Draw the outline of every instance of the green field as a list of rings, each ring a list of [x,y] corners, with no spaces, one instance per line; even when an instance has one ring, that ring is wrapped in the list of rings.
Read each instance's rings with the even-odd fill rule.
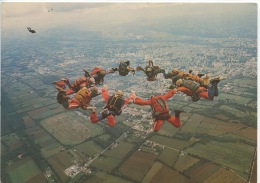
[[[254,153],[255,147],[245,144],[241,143],[221,142],[216,141],[212,141],[206,144],[204,144],[198,143],[192,147],[186,149],[186,152],[196,155],[202,158],[204,158],[208,160],[228,167],[235,170],[249,174]]]
[[[143,183],[171,183],[171,182],[175,183],[180,183],[189,182],[187,178],[175,170],[172,169],[166,166],[161,163],[157,162],[156,161],[146,174],[142,182]]]
[[[111,175],[101,171],[99,171],[96,173],[91,175],[91,177],[87,179],[85,183],[133,183],[132,181],[128,180],[115,176]]]
[[[8,174],[10,178],[12,183],[25,183],[31,179],[35,176],[36,176],[41,173],[38,167],[35,162],[31,159],[20,160],[25,162],[24,163],[18,166],[14,169],[12,171],[8,172]],[[40,183],[40,180],[39,181]]]
[[[106,172],[111,172],[120,162],[120,160],[110,157],[106,156],[103,156],[96,159],[96,160],[91,163],[91,167],[94,167],[100,170],[102,170]]]
[[[174,164],[177,158],[180,153],[181,152],[165,147],[161,153],[158,158],[163,162],[168,165],[168,166],[173,167]]]
[[[181,128],[181,131],[188,132],[195,132],[198,127],[203,119],[204,119],[204,116],[197,114],[193,113],[195,114],[192,114],[188,120],[183,125]]]
[[[243,105],[247,104],[251,99],[252,101],[252,98],[248,98],[236,95],[228,94],[224,93],[220,93],[218,97],[218,99],[226,100],[224,99],[234,100],[234,102],[238,104]]]
[[[189,146],[195,142],[191,142],[183,140],[176,139],[162,136],[156,135],[155,135],[151,137],[150,140],[158,143],[162,145],[168,146],[180,150],[184,148]]]
[[[239,110],[233,107],[231,107],[227,105],[222,105],[218,108],[225,112],[230,113],[232,115],[240,118],[244,116],[245,115],[244,111]]]
[[[101,152],[103,149],[98,145],[92,141],[87,141],[89,142],[85,142],[79,145],[75,146],[75,149],[82,153],[83,154],[88,156],[92,156]]]
[[[112,157],[116,159],[119,159],[120,160],[124,158],[134,146],[133,144],[122,141],[117,145],[117,146],[110,150],[107,150],[104,154],[104,155]]]
[[[174,168],[179,171],[182,172],[190,167],[194,164],[200,161],[201,160],[188,155],[180,155],[177,160],[175,164]]]

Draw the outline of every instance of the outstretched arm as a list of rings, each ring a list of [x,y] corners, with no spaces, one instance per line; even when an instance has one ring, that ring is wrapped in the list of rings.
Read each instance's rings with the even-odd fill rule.
[[[144,100],[140,98],[137,97],[135,93],[136,92],[132,92],[132,94],[128,97],[132,100],[133,100],[134,103],[138,105],[151,105],[151,100]]]
[[[166,100],[170,98],[175,94],[178,92],[174,89],[171,90],[169,90],[168,93],[162,96],[163,100]]]

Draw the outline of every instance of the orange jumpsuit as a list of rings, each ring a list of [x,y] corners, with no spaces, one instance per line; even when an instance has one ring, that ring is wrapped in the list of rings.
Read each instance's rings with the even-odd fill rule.
[[[103,120],[101,119],[107,118],[107,122],[110,127],[112,127],[114,126],[116,122],[115,121],[115,115],[120,115],[122,107],[126,105],[130,102],[130,98],[126,98],[122,100],[121,108],[120,109],[120,113],[119,113],[116,111],[112,109],[108,106],[107,108],[109,112],[107,116],[103,116],[102,114],[97,115],[94,111],[90,116],[91,122],[94,123],[98,123],[96,122]],[[102,90],[102,96],[105,102],[107,103],[110,101],[108,100],[112,98],[113,97],[109,95],[107,90],[108,89],[104,88]]]
[[[140,105],[150,105],[153,110],[152,115],[154,121],[153,128],[153,129],[155,132],[160,130],[164,120],[166,120],[170,123],[177,128],[181,126],[182,125],[181,121],[179,117],[175,117],[170,115],[168,106],[165,101],[173,96],[176,92],[175,90],[170,90],[167,94],[159,96],[155,96],[151,97],[152,98],[148,100],[144,100],[142,99],[137,97],[134,101],[135,104]],[[158,104],[158,99],[162,100],[161,101],[161,104]]]

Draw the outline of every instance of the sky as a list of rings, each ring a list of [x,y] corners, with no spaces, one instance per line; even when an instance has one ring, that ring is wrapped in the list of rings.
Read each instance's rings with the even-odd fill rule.
[[[123,28],[127,30],[127,26],[138,26],[140,25],[149,27],[150,26],[160,26],[160,23],[175,20],[182,20],[182,18],[189,17],[202,16],[200,17],[210,16],[216,19],[222,19],[230,15],[235,16],[237,15],[252,16],[252,10],[256,11],[257,7],[256,4],[248,3],[241,4],[235,3],[209,3],[211,4],[203,3],[133,3],[63,3],[25,2],[20,3],[14,2],[2,2],[2,14],[1,18],[2,22],[2,32],[15,31],[20,32],[29,26],[33,29],[43,31],[49,29],[60,27],[72,27],[81,30],[98,31],[102,32],[107,31],[119,31]],[[54,11],[47,12],[52,9]]]

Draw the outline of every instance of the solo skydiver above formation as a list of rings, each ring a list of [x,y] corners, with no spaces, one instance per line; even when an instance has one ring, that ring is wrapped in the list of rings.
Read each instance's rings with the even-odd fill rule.
[[[130,98],[124,98],[124,94],[121,90],[117,90],[113,96],[109,95],[107,89],[105,85],[102,89],[102,96],[104,100],[106,103],[105,110],[104,110],[98,115],[96,114],[94,110],[93,111],[90,116],[90,119],[92,123],[96,123],[106,118],[109,126],[112,127],[115,125],[115,116],[118,115],[118,116],[121,114],[123,106],[129,104],[130,100]]]
[[[184,111],[180,110],[174,110],[175,116],[171,116],[169,110],[166,100],[172,97],[177,91],[173,89],[169,91],[168,92],[168,93],[164,95],[152,96],[147,100],[142,99],[138,97],[134,94],[130,94],[132,95],[130,96],[134,103],[134,104],[141,105],[150,105],[152,109],[152,115],[154,122],[153,126],[153,130],[156,132],[160,130],[162,126],[164,121],[166,120],[170,123],[177,128],[179,128],[182,124],[182,123],[179,117],[180,117],[180,113]]]
[[[155,66],[154,67],[153,62],[154,61],[150,60],[149,59],[148,64],[144,69],[140,66],[139,66],[135,69],[138,70],[136,71],[141,70],[146,74],[148,82],[149,81],[155,81],[157,76],[157,74],[161,73],[165,73],[165,70],[160,68],[159,66]]]

